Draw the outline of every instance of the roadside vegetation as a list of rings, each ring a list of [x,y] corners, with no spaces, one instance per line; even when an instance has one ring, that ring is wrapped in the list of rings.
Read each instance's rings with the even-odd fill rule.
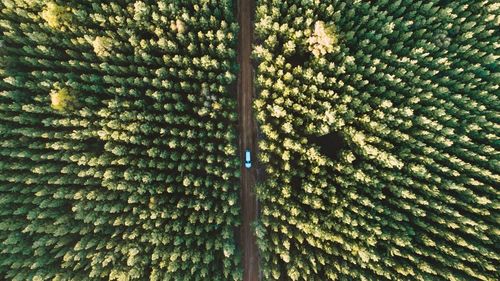
[[[256,230],[265,280],[499,280],[499,241],[498,201],[499,195],[499,90],[498,53],[500,8],[497,1],[279,1],[259,0],[257,4],[254,57],[258,64],[256,79],[258,97],[254,105],[261,133],[259,158],[265,170],[265,180],[257,189],[261,210]]]
[[[0,4],[0,277],[10,280],[241,280],[240,256],[233,233],[240,221],[239,194],[239,164],[236,136],[236,96],[229,89],[235,81],[237,27],[231,1],[68,1],[4,0]]]

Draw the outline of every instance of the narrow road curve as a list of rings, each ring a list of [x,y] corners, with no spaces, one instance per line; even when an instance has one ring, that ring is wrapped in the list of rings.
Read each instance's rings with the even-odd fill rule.
[[[257,219],[258,209],[257,200],[254,192],[257,173],[256,171],[257,129],[254,119],[252,107],[254,91],[253,84],[253,78],[254,74],[250,56],[251,56],[253,37],[253,31],[252,14],[254,10],[254,0],[238,0],[238,19],[240,27],[238,51],[238,60],[240,67],[237,90],[238,100],[239,126],[239,135],[240,157],[244,161],[244,154],[246,149],[250,149],[252,156],[252,167],[248,169],[242,165],[241,176],[241,189],[240,193],[242,214],[242,224],[240,230],[240,244],[243,251],[243,262],[244,272],[243,281],[259,281],[259,277],[258,250],[252,224]]]

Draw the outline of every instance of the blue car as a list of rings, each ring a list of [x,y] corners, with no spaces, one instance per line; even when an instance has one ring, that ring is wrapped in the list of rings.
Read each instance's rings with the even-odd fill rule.
[[[251,166],[251,153],[249,149],[246,149],[245,152],[245,167],[247,168],[251,168],[252,164]]]

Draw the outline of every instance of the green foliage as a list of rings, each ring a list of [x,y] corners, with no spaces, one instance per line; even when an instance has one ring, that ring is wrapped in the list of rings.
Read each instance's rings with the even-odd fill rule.
[[[325,55],[325,54],[333,52],[334,48],[338,41],[337,37],[334,32],[334,27],[325,25],[325,23],[321,21],[317,21],[314,25],[314,28],[309,37],[307,41],[309,45],[309,50],[313,55],[317,57]],[[292,40],[288,42],[293,42]]]
[[[112,46],[113,42],[111,38],[99,36],[92,41],[92,44],[95,54],[102,57],[109,56],[112,52]]]
[[[256,233],[261,254],[263,280],[499,280],[499,249],[498,188],[500,180],[498,67],[498,1],[275,1],[259,0],[256,9],[256,43],[253,56],[257,62],[256,83],[259,94],[254,106],[263,138],[259,142],[259,159],[265,167],[265,181],[256,188],[262,211]],[[345,141],[336,156],[328,156],[323,150],[339,145],[332,137],[325,145],[315,140],[336,133]]]
[[[74,105],[75,101],[74,97],[67,88],[58,88],[51,90],[50,94],[51,106],[54,109],[59,111],[63,111],[71,109]]]
[[[236,22],[229,1],[78,1],[0,0],[0,240],[0,280],[241,280],[240,251],[233,236],[234,230],[240,223],[238,177],[240,166],[236,151],[236,99],[229,89],[235,78]],[[175,22],[175,30],[169,30],[170,22]]]
[[[45,7],[41,13],[41,18],[45,20],[50,27],[55,28],[60,28],[67,22],[71,19],[70,9],[66,7],[62,6],[59,5],[52,1],[51,1],[47,3]]]

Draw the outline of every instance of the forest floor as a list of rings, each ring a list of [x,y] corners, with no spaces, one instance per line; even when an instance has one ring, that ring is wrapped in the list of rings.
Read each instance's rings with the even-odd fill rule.
[[[253,39],[253,28],[252,15],[254,10],[255,0],[240,0],[238,3],[238,19],[240,26],[238,45],[238,59],[240,70],[238,77],[237,89],[239,121],[239,136],[240,156],[243,164],[245,150],[250,148],[252,157],[252,167],[248,169],[242,165],[241,172],[241,192],[240,192],[242,216],[242,224],[240,230],[240,245],[243,252],[244,281],[255,281],[260,280],[259,272],[259,262],[257,245],[252,223],[257,219],[258,209],[258,204],[255,192],[255,186],[257,175],[257,163],[256,159],[257,143],[257,128],[253,113],[252,107],[254,94],[253,80],[254,76],[254,71],[251,60],[251,56]]]

